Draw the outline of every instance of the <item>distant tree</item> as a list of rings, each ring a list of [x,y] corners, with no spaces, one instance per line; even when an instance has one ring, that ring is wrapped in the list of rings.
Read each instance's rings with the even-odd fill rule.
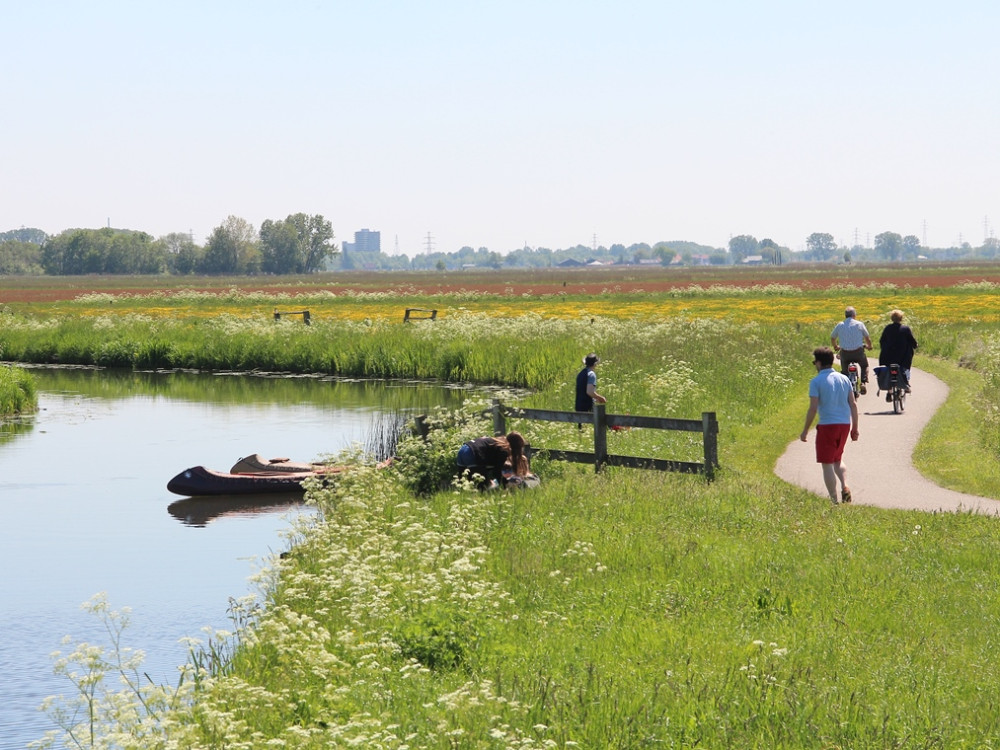
[[[186,247],[194,244],[190,234],[186,233],[177,232],[164,235],[156,240],[165,252],[172,255],[177,255]]]
[[[21,228],[0,233],[0,242],[15,241],[42,246],[49,236],[44,231],[34,228]]]
[[[327,220],[320,214],[309,216],[300,213],[288,218],[294,220],[299,232],[300,242],[304,242],[306,249],[306,257],[303,271],[307,273],[312,273],[323,268],[329,258],[334,257],[339,251],[333,242],[334,236],[331,222]]]
[[[163,272],[166,268],[162,247],[154,244],[151,236],[144,232],[108,228],[97,229],[78,229],[68,230],[48,239],[41,249],[41,263],[46,273],[58,275],[103,274],[150,274]]]
[[[985,238],[983,245],[980,250],[980,256],[987,258],[995,258],[1000,252],[1000,240],[994,237]]]
[[[837,246],[832,235],[828,233],[819,233],[817,232],[809,235],[806,239],[807,250],[813,259],[823,261],[833,259],[837,253]]]
[[[323,268],[327,260],[339,251],[330,244],[333,237],[332,224],[320,215],[308,216],[303,213],[297,213],[279,221],[265,220],[260,228],[260,242],[261,268],[264,272],[277,274],[312,273]]]
[[[666,242],[657,242],[653,248],[650,257],[658,257],[663,265],[669,265],[678,254],[676,250],[672,248]]]
[[[41,261],[41,249],[38,244],[12,239],[0,240],[0,275],[40,275],[44,273]]]
[[[304,265],[304,253],[299,244],[298,232],[290,222],[265,220],[261,225],[260,234],[261,270],[266,273],[279,274],[299,273]]]
[[[543,249],[535,249],[525,246],[525,247],[514,250],[507,254],[505,260],[506,265],[512,267],[535,268],[549,266],[551,258],[551,253]]]
[[[914,235],[908,235],[902,238],[902,247],[904,256],[914,258],[919,254],[921,246],[919,238]]]
[[[903,244],[902,238],[899,234],[891,232],[884,232],[875,236],[874,249],[877,255],[885,260],[894,261],[898,260],[902,254]]]
[[[447,265],[443,259],[439,259],[435,265],[435,269],[440,272],[446,271]]]
[[[778,265],[782,262],[781,249],[774,240],[768,238],[760,240],[759,247],[759,252],[764,262],[773,265]]]
[[[184,275],[191,274],[196,272],[203,267],[204,261],[205,250],[192,242],[188,245],[183,246],[175,255],[172,254],[167,256],[168,269],[173,273]]]
[[[168,272],[183,275],[193,273],[200,266],[204,251],[195,244],[188,233],[170,233],[157,239],[155,243],[160,249]]]
[[[208,274],[253,274],[258,272],[260,268],[259,252],[256,244],[257,234],[252,225],[244,219],[230,215],[223,224],[215,228],[207,241],[201,271]]]
[[[729,239],[729,250],[733,263],[741,263],[746,257],[758,254],[759,245],[758,241],[752,235],[740,235]]]

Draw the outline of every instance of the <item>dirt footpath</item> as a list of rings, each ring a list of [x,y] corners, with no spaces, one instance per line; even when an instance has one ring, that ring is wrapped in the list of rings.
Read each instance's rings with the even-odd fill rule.
[[[896,415],[882,392],[879,396],[875,387],[859,398],[859,440],[848,444],[844,456],[848,485],[852,490],[853,504],[892,508],[931,511],[971,511],[1000,516],[1000,501],[943,489],[925,478],[912,466],[912,454],[922,430],[947,397],[948,388],[941,380],[914,367],[911,371],[912,394],[906,398],[904,413]],[[775,473],[784,480],[813,492],[829,502],[820,467],[815,460],[815,424],[806,444],[798,440],[797,434],[775,467]],[[803,421],[808,405],[807,394],[804,389],[801,396]],[[875,374],[871,372],[869,385],[874,386]]]

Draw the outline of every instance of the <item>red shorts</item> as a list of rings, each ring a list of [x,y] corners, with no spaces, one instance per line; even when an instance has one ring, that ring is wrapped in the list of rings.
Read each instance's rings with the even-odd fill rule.
[[[826,464],[824,463],[836,464],[841,461],[846,444],[850,436],[851,424],[827,424],[817,426],[816,449],[816,457],[817,463]]]

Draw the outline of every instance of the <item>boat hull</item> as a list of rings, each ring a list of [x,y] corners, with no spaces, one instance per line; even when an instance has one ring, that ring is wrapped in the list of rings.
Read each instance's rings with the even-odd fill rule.
[[[195,466],[180,472],[167,483],[167,490],[175,494],[193,497],[199,496],[224,495],[265,494],[304,492],[302,482],[308,478],[321,475],[317,472],[237,474],[214,471],[203,466]]]

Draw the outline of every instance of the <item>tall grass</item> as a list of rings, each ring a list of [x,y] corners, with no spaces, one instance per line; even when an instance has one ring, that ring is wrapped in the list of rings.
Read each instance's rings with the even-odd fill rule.
[[[0,417],[14,415],[34,411],[37,407],[37,395],[34,379],[24,369],[7,365],[0,365]]]

